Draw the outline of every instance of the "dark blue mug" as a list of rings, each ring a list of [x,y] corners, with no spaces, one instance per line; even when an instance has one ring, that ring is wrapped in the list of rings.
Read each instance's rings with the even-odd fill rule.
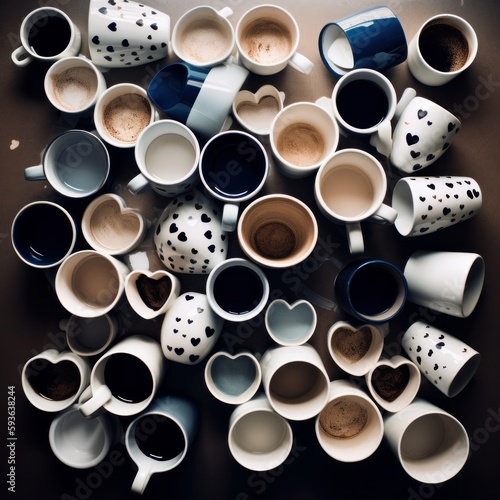
[[[394,13],[388,7],[381,6],[368,9],[327,24],[321,29],[319,37],[319,50],[322,61],[328,70],[337,76],[341,76],[354,69],[361,68],[367,68],[382,71],[397,65],[406,60],[408,49],[405,34],[400,22]]]
[[[398,315],[407,301],[408,287],[403,272],[396,266],[386,260],[365,258],[351,262],[342,268],[335,279],[334,288],[337,302],[344,311],[365,323],[384,323]]]

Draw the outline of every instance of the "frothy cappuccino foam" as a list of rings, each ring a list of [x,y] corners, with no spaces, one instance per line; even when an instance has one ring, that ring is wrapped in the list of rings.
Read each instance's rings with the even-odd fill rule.
[[[97,91],[98,84],[97,77],[91,68],[81,66],[69,68],[52,77],[54,98],[58,102],[60,106],[70,111],[78,111],[88,106],[94,98]]]
[[[224,27],[215,21],[203,20],[194,23],[185,29],[180,38],[180,47],[184,57],[194,60],[200,63],[205,63],[216,60],[223,56],[230,47],[231,39],[224,31]]]

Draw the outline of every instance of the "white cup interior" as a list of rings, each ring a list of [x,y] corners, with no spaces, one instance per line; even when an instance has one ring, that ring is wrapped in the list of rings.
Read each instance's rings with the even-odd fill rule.
[[[66,326],[66,337],[68,346],[74,353],[84,356],[96,355],[104,351],[111,343],[116,332],[115,320],[107,314],[94,318],[84,318],[73,315],[68,322]]]

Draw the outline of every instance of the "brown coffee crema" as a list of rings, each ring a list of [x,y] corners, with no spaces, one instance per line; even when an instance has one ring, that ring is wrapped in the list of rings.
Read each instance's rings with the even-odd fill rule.
[[[400,396],[407,386],[410,378],[410,372],[407,365],[402,365],[394,369],[390,367],[379,367],[372,373],[372,385],[378,395],[385,400],[389,402],[392,402]]]
[[[66,360],[61,361],[58,363],[54,364],[47,360],[38,360],[28,364],[28,374],[27,379],[34,391],[44,398],[51,401],[62,401],[72,397],[77,394],[80,384],[80,373],[77,367],[73,362]]]
[[[292,49],[292,38],[288,29],[282,24],[270,18],[260,18],[250,23],[243,31],[241,41],[241,45],[243,50],[249,58],[258,63],[263,64],[273,64],[285,60],[289,55]]]
[[[320,413],[319,418],[319,422],[322,429],[330,436],[335,438],[344,439],[353,437],[359,434],[364,428],[368,421],[368,412],[366,407],[351,397],[343,396],[328,403]]]
[[[256,250],[264,257],[272,259],[283,259],[289,257],[295,250],[297,243],[295,232],[286,224],[280,221],[269,221],[259,226],[253,235],[252,242]]]
[[[338,328],[332,337],[332,348],[336,353],[350,362],[356,362],[363,358],[369,350],[372,342],[372,330],[368,327],[363,327],[358,330],[352,330],[348,328]]]
[[[98,84],[97,76],[91,68],[81,66],[69,68],[52,77],[53,91],[54,97],[60,106],[70,111],[78,111],[90,105],[96,95]]]
[[[151,122],[151,107],[147,99],[141,95],[133,93],[119,95],[105,106],[102,117],[104,126],[109,134],[117,140],[128,143],[135,142],[141,132]]]
[[[277,139],[276,146],[279,153],[282,158],[292,164],[298,166],[308,166],[313,165],[321,160],[324,154],[325,149],[325,145],[323,137],[319,131],[314,127],[306,123],[294,123],[284,128],[279,135]]]
[[[435,69],[442,72],[450,72],[459,70],[465,65],[469,56],[469,46],[466,38],[461,30],[451,25],[439,23],[429,25],[422,30],[419,40],[419,46],[422,56],[427,63]]]
[[[231,37],[223,25],[215,21],[209,20],[203,20],[192,23],[182,33],[180,37],[180,49],[184,57],[197,61],[199,63],[205,63],[219,59],[227,52],[231,45]]]

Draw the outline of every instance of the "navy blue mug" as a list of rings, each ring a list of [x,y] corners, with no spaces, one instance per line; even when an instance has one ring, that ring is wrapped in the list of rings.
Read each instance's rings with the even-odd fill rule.
[[[76,242],[76,225],[70,214],[62,207],[55,203],[47,201],[37,201],[27,205],[20,210],[14,219],[11,231],[11,239],[14,250],[21,260],[32,267],[45,269],[56,266],[62,262],[73,250]]]
[[[321,29],[319,37],[319,50],[322,61],[328,70],[337,76],[341,76],[354,69],[361,68],[367,68],[382,71],[397,65],[406,60],[408,49],[405,34],[400,22],[394,13],[388,7],[381,6],[368,9],[327,24]]]
[[[398,267],[387,261],[379,259],[371,259],[365,258],[351,262],[342,268],[335,279],[334,288],[337,302],[344,311],[365,323],[384,323],[398,315],[406,303],[408,291],[407,283],[403,273]]]

